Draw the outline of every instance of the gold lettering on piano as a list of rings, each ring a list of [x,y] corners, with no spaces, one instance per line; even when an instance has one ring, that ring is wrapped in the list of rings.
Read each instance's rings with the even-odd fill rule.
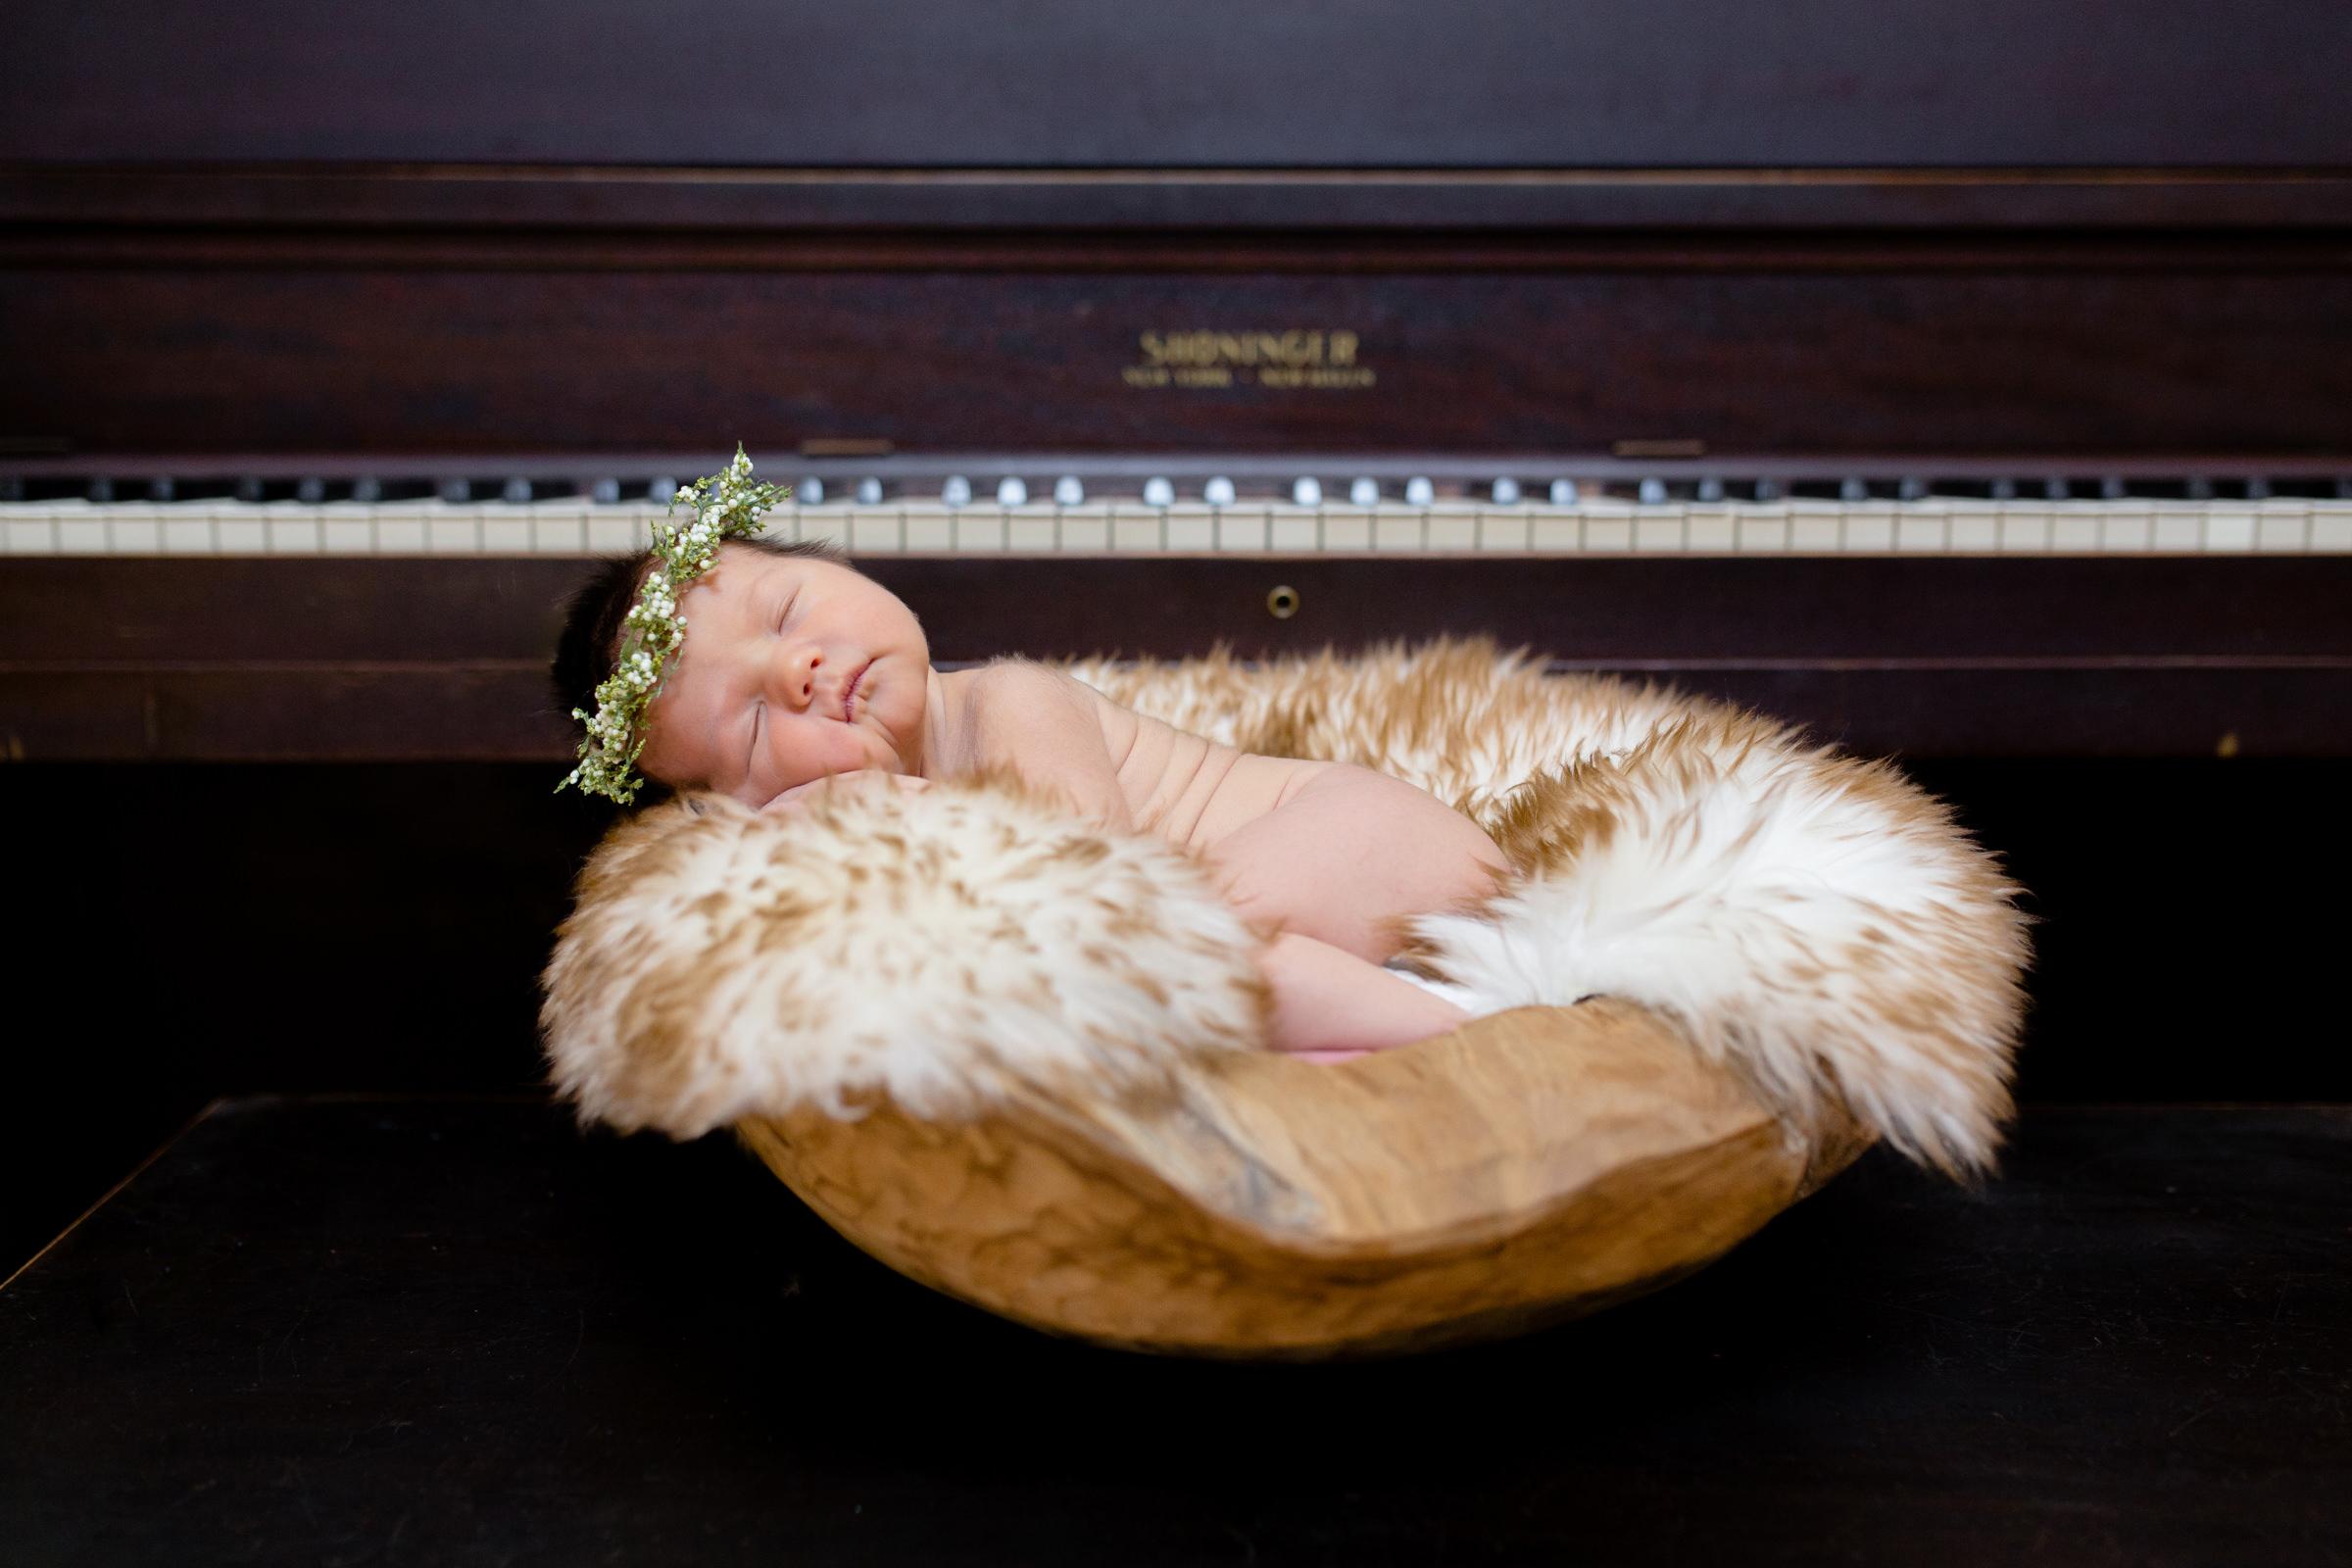
[[[1227,331],[1200,329],[1189,331],[1144,331],[1138,339],[1144,362],[1123,368],[1122,379],[1132,387],[1225,388],[1252,384],[1281,389],[1364,389],[1377,383],[1375,370],[1358,363],[1360,336],[1348,330]]]

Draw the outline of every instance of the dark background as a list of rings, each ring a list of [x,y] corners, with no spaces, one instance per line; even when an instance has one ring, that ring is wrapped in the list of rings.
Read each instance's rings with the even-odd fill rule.
[[[0,1265],[22,1261],[217,1094],[263,1090],[507,1091],[538,1084],[535,979],[576,865],[603,828],[605,811],[550,790],[561,770],[540,764],[30,765],[0,769],[0,819],[12,824],[0,949],[9,955],[13,1128],[0,1156]],[[2352,883],[2351,765],[2340,760],[1936,760],[1913,769],[2008,860],[2040,923],[2020,1092],[2027,1101],[2340,1101],[2352,1097],[2352,1057],[2343,1003],[2343,889]]]

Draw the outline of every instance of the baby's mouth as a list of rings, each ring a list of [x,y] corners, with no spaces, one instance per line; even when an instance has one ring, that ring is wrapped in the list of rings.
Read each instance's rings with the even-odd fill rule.
[[[842,719],[846,723],[855,721],[855,702],[861,685],[872,666],[873,661],[869,660],[868,663],[859,667],[845,687],[842,698]]]

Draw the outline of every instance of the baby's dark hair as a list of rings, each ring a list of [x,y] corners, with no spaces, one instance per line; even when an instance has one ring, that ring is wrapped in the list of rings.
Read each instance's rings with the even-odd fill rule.
[[[611,674],[617,662],[626,615],[655,558],[651,550],[605,561],[570,598],[551,670],[560,714],[568,714],[575,710],[595,712],[595,688]],[[757,536],[728,540],[729,545],[776,556],[820,559],[845,567],[851,564],[840,549],[824,541],[780,542]]]

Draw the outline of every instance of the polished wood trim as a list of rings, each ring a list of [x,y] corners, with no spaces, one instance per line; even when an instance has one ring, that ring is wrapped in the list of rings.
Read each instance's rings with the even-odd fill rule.
[[[1271,234],[1246,229],[1186,231],[917,230],[880,233],[829,227],[780,232],[501,231],[455,226],[397,232],[281,227],[26,225],[0,230],[0,269],[79,270],[524,272],[914,272],[1299,274],[1317,276],[1371,273],[1891,274],[1982,273],[2341,274],[2352,270],[2352,222],[2309,232],[2172,236],[2148,233],[2022,235],[1996,228],[1984,233],[1588,233],[1346,229]]]
[[[2352,224],[2352,170],[2326,168],[1254,169],[823,169],[520,164],[74,164],[0,162],[0,223],[265,228],[431,226],[505,229],[1110,229],[1368,230],[1865,228],[1899,229],[2316,229]]]

